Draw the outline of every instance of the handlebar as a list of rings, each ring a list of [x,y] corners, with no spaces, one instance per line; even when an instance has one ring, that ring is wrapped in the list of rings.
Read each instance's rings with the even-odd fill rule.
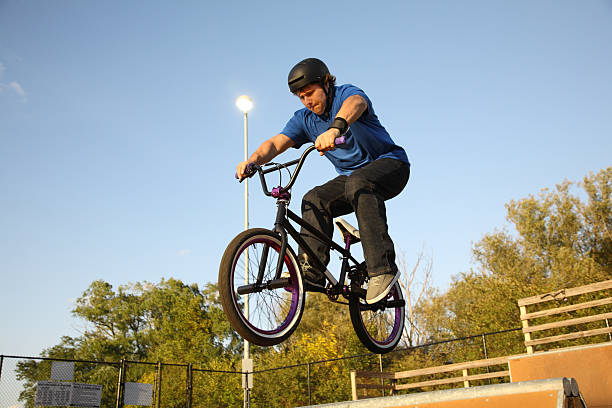
[[[306,157],[313,151],[317,149],[314,145],[307,148],[302,154],[299,159],[293,160],[289,162],[281,164],[277,164],[270,168],[263,170],[261,166],[253,163],[250,163],[247,167],[246,172],[249,177],[257,172],[259,175],[263,191],[266,196],[272,196],[274,192],[275,197],[288,191],[291,189],[302,167]],[[298,164],[289,182],[286,186],[274,188],[272,192],[268,190],[266,181],[264,175],[287,167],[295,165]],[[346,143],[346,136],[341,136],[335,139],[334,144],[338,146]],[[238,178],[237,173],[234,177]],[[243,178],[238,181],[242,182]]]

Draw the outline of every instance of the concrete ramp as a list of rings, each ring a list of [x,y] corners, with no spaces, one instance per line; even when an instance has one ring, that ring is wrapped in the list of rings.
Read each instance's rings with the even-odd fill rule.
[[[589,408],[612,408],[612,343],[579,346],[509,358],[510,376],[512,382],[517,382],[559,377],[568,377],[575,378],[580,385],[581,393]]]
[[[316,407],[353,408],[517,408],[564,408],[569,407],[586,408],[580,396],[578,386],[575,380],[568,378],[555,378],[549,379],[492,385],[401,395],[319,405]]]

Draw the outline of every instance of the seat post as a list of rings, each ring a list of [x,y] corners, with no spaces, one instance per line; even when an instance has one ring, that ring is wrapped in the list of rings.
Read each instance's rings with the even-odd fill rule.
[[[345,287],[346,276],[349,269],[349,259],[350,253],[351,237],[348,233],[345,237],[345,246],[346,252],[342,256],[342,262],[341,271],[339,279],[339,285],[344,285],[343,290],[347,290],[346,285]]]
[[[348,252],[349,251],[351,243],[351,236],[347,234],[345,241],[345,248]]]

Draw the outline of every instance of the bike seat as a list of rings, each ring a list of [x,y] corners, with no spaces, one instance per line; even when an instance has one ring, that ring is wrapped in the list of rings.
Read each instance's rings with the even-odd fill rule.
[[[335,219],[335,224],[342,236],[344,242],[346,242],[347,237],[351,237],[351,243],[356,243],[360,241],[360,236],[359,231],[345,220],[339,217]]]

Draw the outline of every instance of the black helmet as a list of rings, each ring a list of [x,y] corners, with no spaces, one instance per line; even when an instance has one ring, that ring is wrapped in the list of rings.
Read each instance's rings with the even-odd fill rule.
[[[291,70],[288,76],[288,83],[290,91],[294,93],[300,89],[312,83],[318,82],[322,83],[326,75],[330,74],[328,69],[324,62],[316,58],[307,58],[294,66]]]

